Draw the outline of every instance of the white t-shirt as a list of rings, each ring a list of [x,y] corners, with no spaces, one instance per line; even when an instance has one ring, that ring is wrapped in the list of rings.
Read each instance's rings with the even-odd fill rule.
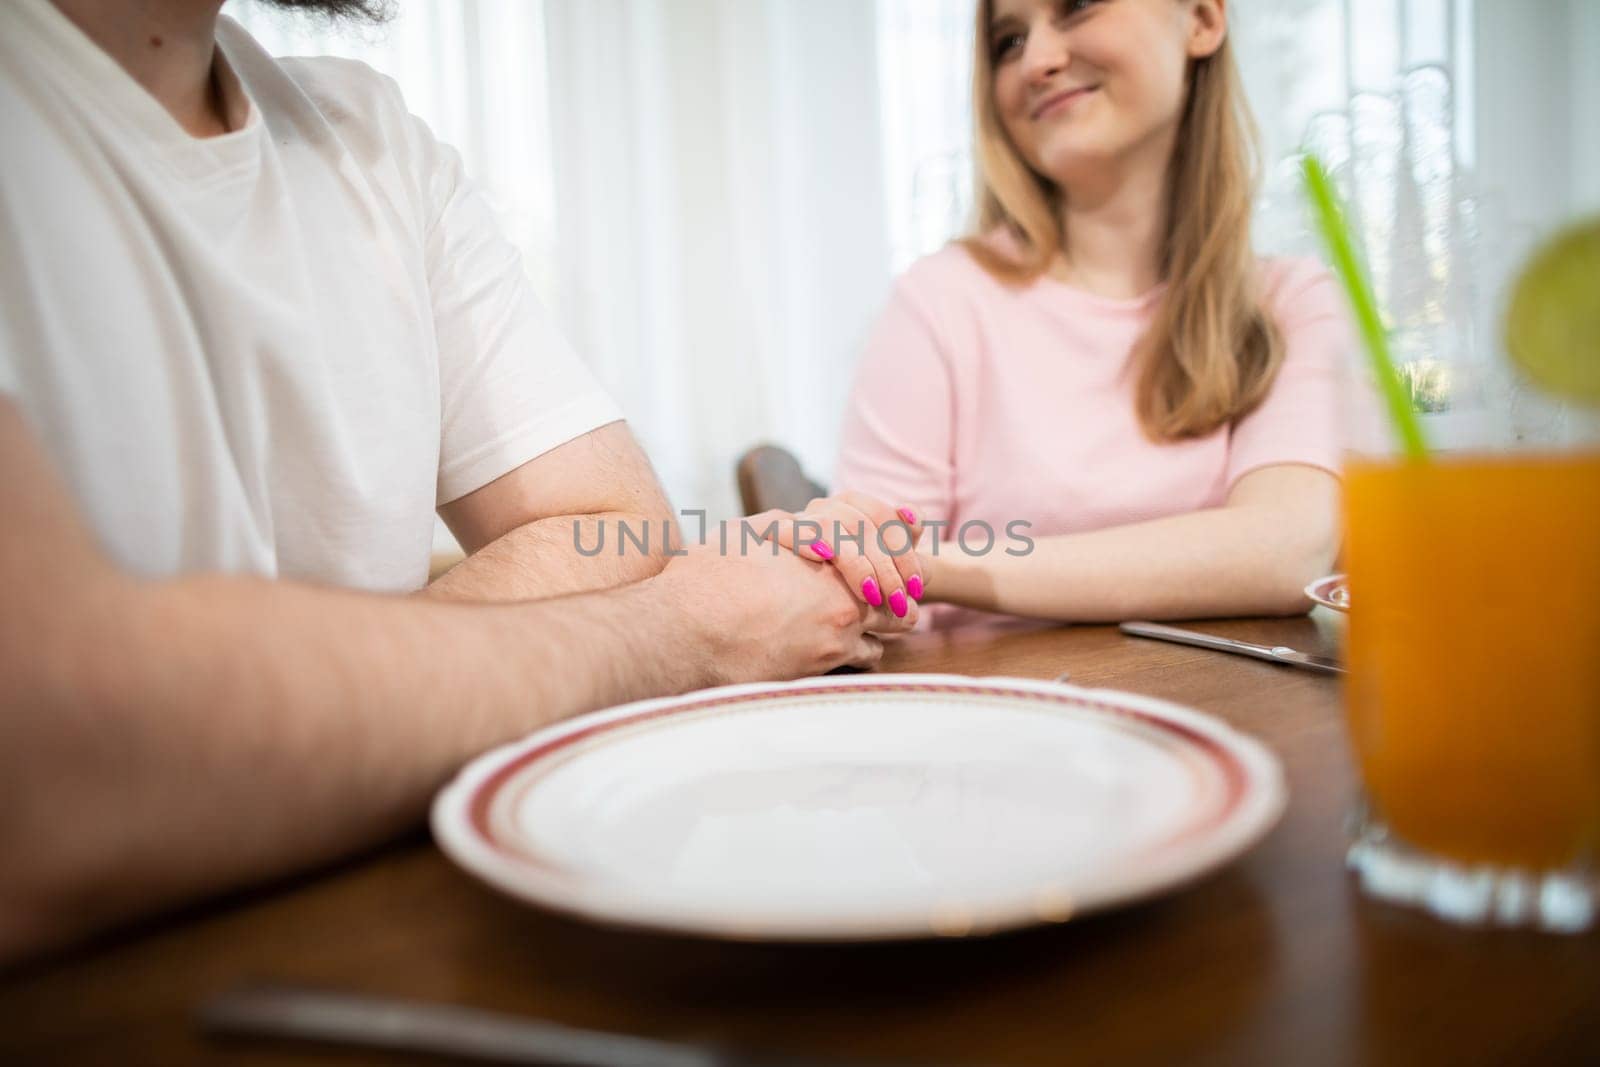
[[[458,156],[408,113],[395,84],[360,63],[331,59],[274,60],[231,19],[218,20],[218,65],[232,133],[194,139],[144,89],[45,0],[4,0],[0,15],[0,391],[22,410],[112,558],[139,575],[218,569],[399,592],[423,585],[429,566],[434,510],[621,414],[549,322],[479,191],[463,175]]]

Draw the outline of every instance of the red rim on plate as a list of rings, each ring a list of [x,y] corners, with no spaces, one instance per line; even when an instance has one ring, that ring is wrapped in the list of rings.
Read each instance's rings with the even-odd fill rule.
[[[798,683],[737,686],[627,705],[560,723],[478,758],[438,795],[431,824],[441,848],[466,870],[514,898],[608,924],[745,940],[868,940],[980,934],[1066,918],[1139,899],[1184,883],[1231,860],[1263,836],[1281,814],[1287,796],[1278,762],[1263,746],[1200,712],[1136,695],[1020,679],[985,679],[932,675],[885,675],[813,679]],[[564,767],[646,734],[743,714],[855,704],[868,707],[929,699],[982,713],[985,706],[1070,717],[1160,751],[1187,774],[1194,794],[1180,822],[1106,870],[1021,884],[959,900],[888,902],[864,912],[829,914],[773,906],[772,901],[702,901],[571,866],[521,829],[515,814],[526,797]]]

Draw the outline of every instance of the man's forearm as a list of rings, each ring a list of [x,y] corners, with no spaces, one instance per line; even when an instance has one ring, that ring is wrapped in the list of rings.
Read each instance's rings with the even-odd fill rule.
[[[425,595],[442,600],[485,602],[531,600],[613,588],[657,575],[665,564],[669,548],[682,550],[681,538],[671,517],[613,513],[556,517],[529,523],[509,532],[464,560],[426,588]]]
[[[245,579],[206,577],[164,584],[104,583],[66,612],[42,645],[60,652],[14,677],[0,734],[0,771],[8,792],[0,814],[0,843],[13,870],[0,901],[0,958],[81,933],[126,915],[329,859],[415,822],[434,790],[471,755],[564,716],[642,696],[690,689],[709,680],[672,605],[648,585],[530,605],[467,606],[351,593]]]

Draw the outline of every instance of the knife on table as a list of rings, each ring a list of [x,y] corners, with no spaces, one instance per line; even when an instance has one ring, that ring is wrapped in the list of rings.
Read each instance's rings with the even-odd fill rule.
[[[1284,645],[1272,646],[1262,645],[1178,628],[1155,623],[1141,622],[1123,622],[1119,628],[1126,634],[1243,655],[1277,663],[1323,673],[1344,674],[1346,669],[1334,658],[1306,653]]]
[[[553,1023],[460,1007],[275,984],[246,986],[217,995],[202,1005],[197,1018],[205,1033],[218,1037],[304,1040],[340,1046],[436,1055],[459,1061],[542,1065],[546,1067],[759,1067],[847,1067],[838,1060],[808,1060],[782,1055],[755,1055],[693,1043],[676,1043],[621,1034],[571,1028]]]

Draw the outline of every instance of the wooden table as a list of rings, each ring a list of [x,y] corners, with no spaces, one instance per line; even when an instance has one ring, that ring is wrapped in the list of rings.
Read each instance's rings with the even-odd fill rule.
[[[205,996],[250,979],[271,979],[469,1005],[666,1039],[706,1039],[769,1052],[909,1063],[1473,1063],[1600,1062],[1600,938],[1461,930],[1360,896],[1343,868],[1343,817],[1355,786],[1333,679],[1236,657],[1126,638],[1111,629],[1086,627],[913,639],[892,650],[885,669],[1049,678],[1069,669],[1075,682],[1130,690],[1198,706],[1265,740],[1285,763],[1292,796],[1286,818],[1257,849],[1225,870],[1167,899],[1050,928],[984,940],[850,947],[739,946],[606,931],[533,911],[499,897],[450,865],[421,836],[330,872],[162,922],[6,980],[0,987],[0,1062],[307,1063],[415,1062],[298,1046],[216,1044],[196,1034],[191,1012]],[[1214,622],[1203,629],[1326,652],[1337,639],[1337,619]]]

